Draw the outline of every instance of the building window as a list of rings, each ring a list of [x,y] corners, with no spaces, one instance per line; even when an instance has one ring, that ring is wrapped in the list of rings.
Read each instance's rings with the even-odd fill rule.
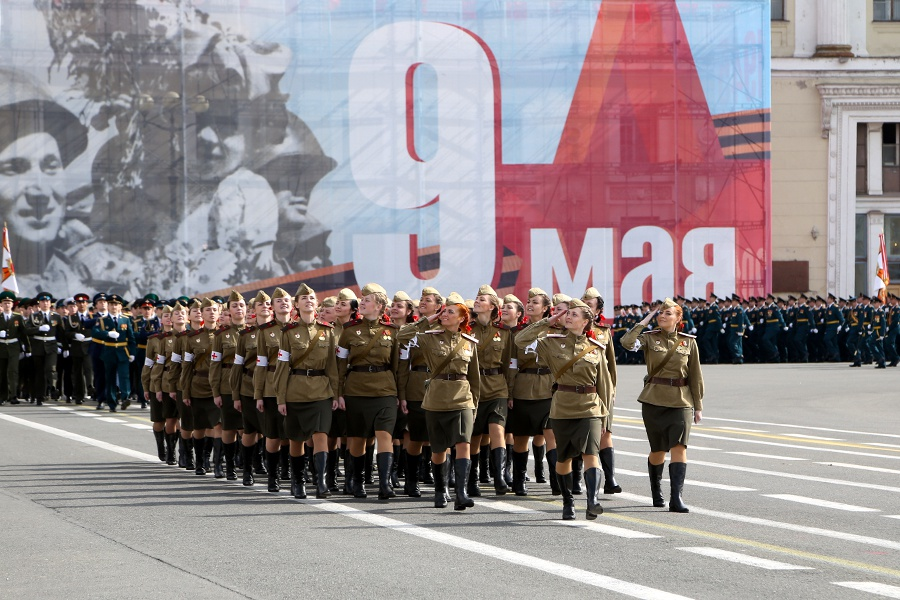
[[[885,223],[884,227],[885,235],[885,248],[887,253],[888,269],[889,274],[892,284],[900,283],[900,215],[885,215]]]
[[[771,21],[781,21],[785,20],[784,9],[784,0],[771,0]]]
[[[868,278],[868,215],[864,213],[856,215],[855,230],[855,290],[867,292],[869,279]]]
[[[882,131],[882,168],[883,192],[887,194],[895,194],[900,193],[900,124],[896,123],[884,123]]]
[[[874,0],[874,21],[900,21],[900,0]],[[773,12],[774,10],[774,1],[773,3]]]

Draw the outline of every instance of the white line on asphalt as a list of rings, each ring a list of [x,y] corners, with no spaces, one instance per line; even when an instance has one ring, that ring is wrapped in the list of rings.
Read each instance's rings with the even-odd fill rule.
[[[784,433],[785,436],[801,438],[808,439],[828,441],[845,441],[844,439],[825,437],[793,433]]]
[[[736,431],[742,432],[761,433],[768,433],[768,431],[762,430],[752,429],[748,429],[736,427],[728,426],[720,426],[719,429],[731,430]]]
[[[811,527],[730,513],[697,507],[691,503],[690,508],[692,514],[698,514],[733,521],[808,534],[895,550],[900,550],[900,542],[833,530]],[[639,502],[652,506],[652,498],[624,492],[616,495],[620,499]]]
[[[883,455],[881,454],[838,449],[825,446],[818,446],[814,447],[791,444],[765,441],[761,440],[734,438],[709,434],[704,434],[696,432],[692,430],[690,434],[691,438],[697,437],[743,443],[806,450],[814,449],[819,452],[823,452],[880,458],[895,460],[900,460],[900,455]],[[621,428],[621,425],[616,426]],[[694,449],[694,446],[689,447]]]
[[[891,586],[884,584],[872,582],[833,582],[835,585],[873,594],[883,597],[896,599],[900,599],[900,587]]]
[[[100,417],[96,419],[99,421],[110,423],[126,423],[126,421],[122,419],[111,417]]]
[[[830,466],[841,467],[876,472],[894,474],[900,474],[900,470],[868,466],[864,465],[857,465],[844,463],[824,462],[819,462],[815,464]]]
[[[102,413],[89,412],[83,411],[76,411],[72,414],[83,417],[98,418],[102,416]]]
[[[684,551],[700,555],[745,565],[756,567],[769,570],[813,570],[809,567],[800,566],[782,562],[765,559],[753,556],[719,549],[710,547],[685,547],[677,549]]]
[[[150,425],[149,425],[141,423],[126,423],[126,426],[131,427],[136,429],[147,430],[151,430],[154,428]]]
[[[815,506],[851,512],[880,512],[880,510],[872,508],[833,502],[825,500],[789,494],[762,494],[763,497],[773,498]]]
[[[893,448],[900,448],[900,445],[895,444],[879,443],[868,443],[869,445],[882,447]]]
[[[535,514],[543,512],[514,504],[500,501],[481,501],[477,505],[513,514]]]
[[[896,519],[900,519],[900,515],[881,515],[887,518]]]
[[[51,406],[50,408],[54,410],[63,411],[71,411],[75,410],[74,408],[62,406]]]
[[[758,491],[754,488],[740,487],[715,483],[699,482],[692,479],[688,480],[687,485],[692,486],[703,487],[723,490],[726,491],[747,492]],[[614,471],[616,475],[634,476],[646,478],[648,477],[648,473],[618,468]]]
[[[322,500],[307,500],[302,503],[333,513],[374,525],[496,559],[516,565],[523,566],[584,584],[637,598],[648,600],[690,600],[685,597],[577,568],[478,542],[454,535],[371,513],[335,502]],[[144,461],[160,464],[158,457],[52,427],[0,413],[0,419],[28,427]]]
[[[727,452],[727,454],[737,455],[760,458],[772,459],[790,461],[805,461],[809,459],[794,457],[790,457],[778,455],[773,455],[749,452]]]
[[[562,525],[573,527],[593,532],[605,534],[627,539],[652,539],[662,537],[652,534],[593,522],[579,521],[564,521],[560,520],[555,522]]]
[[[703,416],[704,420],[767,426],[774,427],[784,427],[834,433],[862,435],[900,439],[900,435],[896,434],[891,434],[870,432],[828,428],[782,423],[764,422],[745,420],[711,417]],[[621,411],[641,413],[641,409],[633,409],[616,406],[614,411]]]
[[[896,487],[842,480],[795,474],[781,472],[705,461],[699,460],[691,460],[688,464],[700,466],[705,466],[749,473],[759,474],[798,480],[809,481],[869,489],[875,489],[885,491],[900,493],[900,488]],[[630,456],[643,457],[643,454],[635,453],[620,450],[616,453],[625,456]]]

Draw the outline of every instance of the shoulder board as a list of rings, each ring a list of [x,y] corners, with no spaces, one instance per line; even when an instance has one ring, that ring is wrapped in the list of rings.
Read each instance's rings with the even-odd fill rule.
[[[611,329],[611,326],[606,324],[596,324],[596,322],[593,326],[594,328],[601,329]]]
[[[284,332],[288,331],[297,327],[299,325],[296,323],[289,323],[282,327],[281,326],[281,331]]]
[[[545,337],[550,338],[563,338],[567,337],[567,334],[549,334]]]
[[[649,330],[642,332],[648,334],[659,333],[660,331],[661,330],[651,329],[653,330]]]
[[[685,337],[692,338],[696,338],[696,336],[695,335],[687,334],[689,333],[678,332],[678,335]]]
[[[317,326],[329,328],[333,329],[334,325],[333,324],[317,320],[315,323]]]
[[[430,329],[423,332],[420,332],[416,335],[429,334],[437,334],[444,333],[444,329]]]
[[[252,325],[254,326],[250,326],[246,327],[239,332],[240,335],[244,335],[252,332],[256,330],[258,326]]]
[[[166,332],[160,332],[158,335],[162,338],[166,338],[174,335],[174,332],[170,331]]]
[[[399,329],[399,326],[393,323],[389,322],[379,321],[380,325],[396,329]]]
[[[164,337],[164,335],[161,331],[160,333],[151,334],[148,338],[149,339],[156,339]]]
[[[348,322],[344,324],[345,329],[346,328],[352,326],[358,325],[362,323],[363,319],[359,318],[348,321]]]
[[[177,338],[178,337],[183,337],[187,336],[190,332],[190,330],[185,330],[185,331],[178,333],[175,334]]]
[[[230,331],[231,327],[229,326],[222,326],[215,330],[214,334],[217,336],[222,333],[229,331]]]
[[[195,330],[188,332],[188,337],[195,337],[201,334],[204,330],[202,327],[201,329]]]
[[[270,328],[275,326],[277,322],[276,320],[273,320],[269,322],[262,325],[257,326],[257,330],[262,330]]]
[[[462,337],[477,344],[479,341],[474,337],[468,334],[463,333],[461,336]]]
[[[597,346],[602,348],[606,346],[599,341],[593,338],[587,338],[589,342]]]

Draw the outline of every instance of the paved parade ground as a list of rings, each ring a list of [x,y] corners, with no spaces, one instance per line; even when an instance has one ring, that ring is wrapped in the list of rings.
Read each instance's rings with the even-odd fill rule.
[[[263,481],[252,488],[160,464],[146,412],[132,408],[113,416],[85,405],[0,406],[0,599],[105,598],[344,598],[364,594],[380,598],[517,597],[680,598],[900,598],[900,370],[849,369],[843,364],[780,365],[705,366],[704,421],[692,430],[684,497],[692,513],[678,514],[651,507],[646,469],[647,445],[636,400],[645,367],[621,366],[614,428],[618,480],[625,493],[601,498],[606,512],[590,524],[584,520],[584,495],[576,496],[577,521],[561,522],[561,500],[544,484],[529,483],[530,497],[496,496],[488,485],[472,510],[433,509],[429,487],[420,499],[401,497],[380,503],[372,492],[366,501],[337,495],[326,501],[292,499],[287,492],[268,494]]]

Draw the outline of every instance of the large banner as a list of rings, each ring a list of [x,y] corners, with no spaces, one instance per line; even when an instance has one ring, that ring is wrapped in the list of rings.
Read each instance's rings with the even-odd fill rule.
[[[59,296],[94,290],[167,296],[283,286],[291,291],[303,280],[322,293],[371,281],[415,295],[427,285],[471,297],[482,283],[523,296],[531,286],[578,295],[591,284],[603,293],[607,308],[670,295],[763,294],[770,286],[769,0],[112,0],[3,0],[0,13],[0,198],[23,294],[45,289]]]

